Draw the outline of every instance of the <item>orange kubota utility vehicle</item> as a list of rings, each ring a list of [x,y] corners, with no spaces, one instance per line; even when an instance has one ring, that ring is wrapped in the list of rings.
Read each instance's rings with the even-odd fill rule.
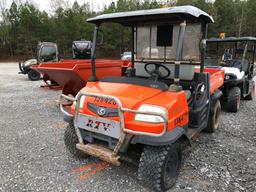
[[[204,63],[206,44],[207,24],[213,22],[212,17],[198,8],[191,6],[176,7],[116,13],[97,16],[86,21],[96,24],[94,35],[92,54],[92,77],[85,87],[73,98],[63,95],[63,97],[74,102],[70,112],[61,106],[61,110],[65,115],[65,120],[69,123],[64,136],[66,147],[72,154],[79,157],[89,155],[94,156],[118,166],[122,159],[131,158],[132,154],[139,154],[138,178],[149,187],[156,191],[166,191],[174,185],[178,175],[181,163],[181,142],[186,140],[190,142],[202,131],[213,132],[218,128],[221,109],[219,98],[223,95],[219,89],[223,84],[224,78],[224,71],[217,69],[204,69]],[[100,25],[105,22],[114,22],[131,28],[131,44],[132,50],[131,68],[127,69],[126,76],[118,77],[106,77],[99,81],[96,76],[95,63],[96,44]]]

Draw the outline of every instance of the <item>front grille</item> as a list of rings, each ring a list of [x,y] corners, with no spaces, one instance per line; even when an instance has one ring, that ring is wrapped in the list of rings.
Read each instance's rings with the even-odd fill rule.
[[[113,150],[117,144],[118,140],[102,134],[92,132],[84,130],[85,129],[80,129],[82,136],[82,138],[86,141],[90,143],[97,143],[107,147]]]
[[[95,114],[96,114],[102,117],[118,117],[118,110],[115,108],[107,108],[100,106],[90,103],[88,103],[88,109]],[[104,115],[100,115],[98,112],[100,108],[104,108],[105,109],[105,113]]]

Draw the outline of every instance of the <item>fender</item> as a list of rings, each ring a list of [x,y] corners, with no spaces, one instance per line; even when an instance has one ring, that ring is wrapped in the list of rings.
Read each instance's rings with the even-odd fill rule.
[[[131,141],[132,144],[142,144],[154,146],[158,146],[169,145],[174,143],[179,139],[184,136],[189,142],[190,143],[191,143],[191,139],[187,136],[186,131],[187,130],[183,127],[178,127],[173,130],[174,131],[168,132],[166,132],[163,136],[159,137],[145,136],[134,136],[132,140]]]

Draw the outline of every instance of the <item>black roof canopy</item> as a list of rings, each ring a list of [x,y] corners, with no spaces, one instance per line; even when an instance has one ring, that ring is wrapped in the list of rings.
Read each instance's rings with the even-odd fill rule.
[[[256,42],[256,37],[228,37],[226,38],[222,38],[224,39],[218,38],[213,38],[207,39],[207,42],[211,43],[218,42],[232,42],[251,41]]]
[[[172,20],[177,22],[177,20],[181,20],[181,21],[185,19],[192,22],[209,23],[213,23],[214,21],[212,17],[205,12],[193,6],[175,6],[177,7],[161,8],[157,9],[141,10],[136,11],[122,12],[107,14],[100,15],[92,18],[87,19],[87,23],[88,22],[96,24],[100,24],[106,22],[110,22],[119,23],[123,25],[134,25],[134,24],[147,22],[170,21]]]

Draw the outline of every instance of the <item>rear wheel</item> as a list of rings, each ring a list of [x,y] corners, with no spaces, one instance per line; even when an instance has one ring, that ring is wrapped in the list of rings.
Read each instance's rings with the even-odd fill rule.
[[[83,153],[79,150],[76,148],[76,144],[80,143],[79,142],[78,138],[76,134],[74,126],[69,124],[66,129],[64,135],[64,142],[67,149],[74,157],[79,158],[84,158],[88,156],[87,154]]]
[[[138,178],[142,181],[144,185],[155,191],[160,192],[166,191],[172,187],[176,182],[177,178],[179,174],[181,162],[181,150],[180,141],[173,144],[166,146],[145,146],[144,150],[141,156],[140,161],[138,172]]]
[[[40,80],[41,76],[40,73],[36,72],[38,71],[30,70],[28,73],[28,77],[31,81],[35,81]]]
[[[210,113],[208,122],[208,126],[204,129],[205,132],[212,133],[216,131],[219,127],[220,118],[221,112],[221,105],[219,100],[217,100],[214,106],[213,112],[212,114]]]
[[[226,106],[227,110],[230,112],[237,112],[239,110],[240,106],[241,95],[241,91],[239,87],[233,87],[233,89],[232,87],[228,93],[227,101]]]
[[[244,98],[247,100],[253,100],[253,99],[255,95],[255,83],[253,80],[252,85],[252,89],[251,93],[247,96]]]

